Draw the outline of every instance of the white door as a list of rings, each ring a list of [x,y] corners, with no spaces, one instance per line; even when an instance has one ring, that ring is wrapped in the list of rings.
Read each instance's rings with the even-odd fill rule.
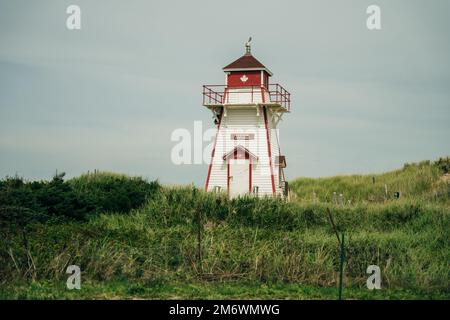
[[[229,194],[231,198],[248,193],[249,189],[249,160],[230,160],[229,165]]]

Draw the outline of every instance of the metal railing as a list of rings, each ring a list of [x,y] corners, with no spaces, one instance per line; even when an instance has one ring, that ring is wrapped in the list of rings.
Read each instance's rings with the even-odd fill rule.
[[[269,84],[269,90],[268,90],[271,102],[274,103],[279,104],[283,107],[289,111],[290,111],[291,104],[290,93],[286,90],[279,84]]]
[[[203,105],[212,105],[216,104],[219,105],[224,103],[224,95],[226,86],[220,85],[203,85]],[[221,91],[217,91],[217,89],[224,89]]]
[[[233,92],[233,94],[239,93],[247,93],[251,94],[250,99],[251,103],[258,103],[270,105],[271,104],[276,104],[289,111],[290,111],[291,103],[290,93],[279,84],[269,84],[269,89],[263,86],[254,86],[232,87],[228,87],[224,85],[203,85],[203,105],[209,106],[212,105],[222,105],[230,102],[230,92],[227,90],[239,89],[239,92]],[[270,101],[261,102],[262,95],[268,93],[269,99]]]

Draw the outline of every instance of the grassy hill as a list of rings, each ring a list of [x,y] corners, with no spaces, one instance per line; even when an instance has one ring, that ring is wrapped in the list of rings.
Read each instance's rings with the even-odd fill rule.
[[[340,197],[341,193],[346,203],[377,203],[394,199],[394,192],[400,192],[400,199],[404,199],[435,202],[448,202],[450,195],[448,187],[448,182],[450,178],[447,159],[443,158],[432,164],[429,160],[418,163],[405,164],[403,168],[393,171],[381,174],[338,176],[327,178],[300,178],[296,179],[290,183],[290,188],[300,201],[305,202],[309,201],[328,202],[333,202],[334,198],[334,193],[336,193],[336,202],[340,202]]]
[[[0,298],[251,298],[336,299],[339,268],[339,250],[334,228],[330,223],[327,210],[331,211],[338,231],[346,234],[346,260],[344,274],[344,297],[357,299],[450,298],[450,182],[446,177],[448,159],[440,161],[406,165],[400,170],[379,175],[349,176],[315,179],[301,178],[291,182],[292,198],[290,202],[277,199],[257,199],[249,197],[228,201],[225,196],[206,193],[191,186],[163,188],[156,182],[105,173],[95,173],[67,181],[32,183],[5,180],[0,183],[1,244],[0,259]],[[379,265],[382,275],[382,291],[369,291],[366,287],[366,267],[372,264]],[[67,265],[80,265],[82,272],[82,289],[70,291],[65,288]],[[44,195],[50,192],[61,202],[51,203]],[[64,208],[69,205],[78,210],[78,215],[72,216]],[[394,199],[393,191],[401,192],[400,199]],[[80,203],[90,206],[81,210]]]

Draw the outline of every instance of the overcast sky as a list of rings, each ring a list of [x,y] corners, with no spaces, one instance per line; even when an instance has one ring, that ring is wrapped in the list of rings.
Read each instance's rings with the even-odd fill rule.
[[[273,72],[272,82],[279,82],[292,93],[292,113],[285,115],[280,125],[281,148],[287,159],[286,176],[290,179],[300,176],[325,176],[341,174],[382,172],[400,167],[405,162],[431,159],[450,154],[450,1],[309,0],[301,1],[186,1],[38,0],[34,1],[0,0],[0,176],[19,174],[29,179],[51,178],[55,171],[65,171],[70,177],[94,169],[106,170],[140,175],[172,184],[205,183],[207,165],[175,165],[171,163],[170,152],[175,143],[170,141],[171,132],[178,127],[193,130],[194,120],[202,120],[205,128],[212,127],[211,114],[201,104],[201,84],[224,83],[222,67],[241,56],[248,36],[253,36],[252,53]],[[382,30],[370,32],[366,27],[366,9],[371,3],[381,6]],[[82,30],[71,31],[66,28],[66,9],[71,3],[81,6]]]

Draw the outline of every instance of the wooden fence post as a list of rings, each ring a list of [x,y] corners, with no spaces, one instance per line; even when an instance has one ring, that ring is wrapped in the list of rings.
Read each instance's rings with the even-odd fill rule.
[[[343,280],[343,271],[345,255],[344,246],[344,232],[342,232],[341,237],[340,256],[340,270],[339,289],[339,300],[342,300],[342,296]]]

